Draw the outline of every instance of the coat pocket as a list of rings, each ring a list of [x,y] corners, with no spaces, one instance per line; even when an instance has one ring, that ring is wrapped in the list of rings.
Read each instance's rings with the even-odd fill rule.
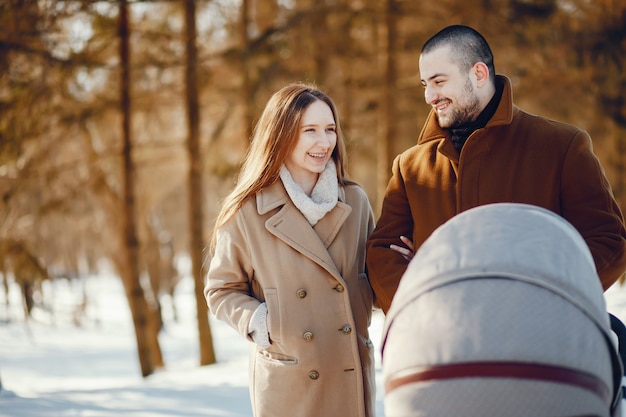
[[[267,318],[268,322],[268,332],[269,330],[270,341],[281,342],[281,333],[280,329],[281,325],[280,314],[280,306],[278,294],[278,290],[275,288],[268,288],[264,290],[265,299],[267,306],[268,310],[268,314]]]

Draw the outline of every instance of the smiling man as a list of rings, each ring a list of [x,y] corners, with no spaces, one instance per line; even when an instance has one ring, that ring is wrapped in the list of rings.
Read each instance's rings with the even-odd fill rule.
[[[526,113],[514,104],[510,80],[502,75],[496,75],[492,51],[484,37],[471,27],[454,25],[442,29],[425,43],[420,54],[419,67],[426,102],[433,107],[415,145],[395,158],[378,225],[367,242],[367,264],[370,280],[377,297],[377,305],[387,311],[403,274],[413,254],[434,230],[456,214],[477,206],[501,202],[526,203],[546,208],[565,218],[580,232],[590,249],[604,289],[608,289],[626,270],[626,232],[622,213],[613,196],[610,184],[592,148],[591,138],[588,133],[574,126]]]

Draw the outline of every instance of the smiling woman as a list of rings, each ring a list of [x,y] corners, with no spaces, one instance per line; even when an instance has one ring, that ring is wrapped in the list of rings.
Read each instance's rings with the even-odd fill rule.
[[[217,220],[205,294],[211,311],[251,343],[249,390],[255,417],[283,415],[339,415],[347,417],[372,417],[375,412],[374,346],[370,339],[368,327],[372,317],[373,295],[365,270],[365,242],[374,226],[373,215],[367,196],[360,186],[344,178],[344,144],[336,109],[331,99],[312,85],[291,84],[276,92],[270,99],[256,127],[250,148],[236,187],[228,197]]]
[[[317,181],[319,174],[323,172],[336,145],[337,139],[335,119],[332,111],[326,103],[316,100],[305,111],[302,118],[302,124],[295,147],[285,162],[286,167],[295,181],[307,195],[310,195]]]

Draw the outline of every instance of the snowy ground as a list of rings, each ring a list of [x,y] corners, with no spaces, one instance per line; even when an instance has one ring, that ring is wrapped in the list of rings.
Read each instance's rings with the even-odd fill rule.
[[[3,386],[0,392],[0,417],[105,417],[113,416],[136,417],[251,417],[247,385],[247,360],[248,344],[228,327],[217,321],[210,320],[218,363],[210,366],[199,367],[193,290],[191,280],[184,280],[177,289],[175,303],[180,315],[179,323],[172,320],[171,307],[165,302],[166,328],[160,339],[167,368],[147,378],[141,378],[135,347],[135,340],[128,308],[120,281],[114,278],[98,277],[79,282],[59,281],[45,288],[49,300],[55,300],[50,311],[36,310],[35,319],[25,324],[21,310],[17,289],[12,287],[8,297],[10,304],[6,306],[0,290],[0,380]],[[606,294],[608,311],[626,320],[626,288],[615,285]],[[380,368],[380,356],[377,348],[377,416],[384,416]],[[82,326],[78,327],[72,323],[84,290],[89,298],[88,306],[81,318]],[[383,318],[379,312],[375,316],[371,329],[373,342],[379,347]]]
[[[212,332],[218,364],[199,367],[195,301],[191,279],[181,282],[177,288],[175,302],[180,317],[178,322],[172,321],[171,306],[164,299],[164,312],[167,322],[165,330],[160,337],[166,368],[144,379],[141,375],[137,358],[135,340],[130,314],[121,283],[115,278],[98,277],[89,279],[84,283],[61,281],[45,288],[49,298],[54,300],[54,314],[37,309],[34,321],[24,324],[17,288],[10,288],[11,307],[6,307],[0,290],[0,380],[4,388],[0,393],[0,417],[108,417],[113,416],[136,417],[188,417],[211,416],[248,417],[252,415],[248,397],[247,378],[248,343],[229,327],[211,317]],[[82,298],[83,285],[90,299],[81,328],[72,323],[76,306]],[[371,329],[373,340],[378,342],[382,326],[382,315],[378,314]],[[383,416],[381,396],[377,404],[379,415]]]

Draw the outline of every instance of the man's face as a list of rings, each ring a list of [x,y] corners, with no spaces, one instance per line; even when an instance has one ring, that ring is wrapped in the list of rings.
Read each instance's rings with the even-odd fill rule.
[[[479,98],[476,92],[475,86],[469,73],[461,73],[459,67],[451,58],[451,49],[448,45],[420,56],[419,65],[421,82],[425,89],[425,100],[436,111],[439,124],[441,128],[453,128],[462,126],[475,120],[481,111]]]

